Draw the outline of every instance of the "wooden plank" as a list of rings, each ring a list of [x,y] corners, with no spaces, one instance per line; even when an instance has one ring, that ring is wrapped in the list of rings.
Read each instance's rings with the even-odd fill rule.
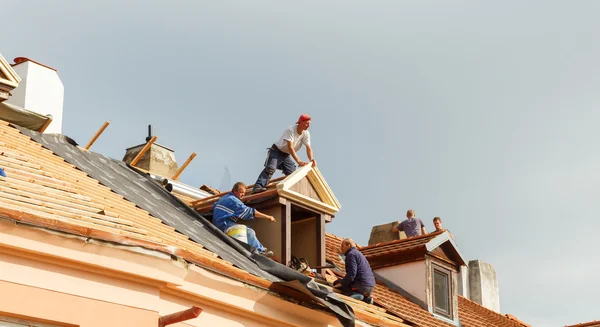
[[[87,150],[89,150],[91,147],[108,126],[111,123],[108,121],[106,121],[94,135],[90,141],[88,143],[85,148]]]
[[[62,199],[66,200],[70,197],[89,200],[96,206],[101,205],[107,216],[127,217],[131,222],[160,237],[171,244],[184,247],[198,252],[205,256],[216,257],[216,254],[206,250],[200,245],[190,240],[185,235],[175,232],[175,229],[162,223],[160,219],[153,217],[147,212],[128,201],[108,188],[53,153],[11,127],[1,128],[2,134],[0,145],[6,150],[11,150],[9,155],[24,161],[39,164],[43,172],[49,172],[72,182],[75,189],[69,190],[74,193],[62,193]],[[36,189],[44,189],[43,194],[59,194],[63,191],[36,184],[31,184],[31,180],[21,180],[8,178],[9,183]],[[78,194],[83,191],[86,196]],[[41,162],[36,163],[36,159]]]
[[[18,206],[26,207],[35,210],[48,213],[59,216],[88,222],[118,229],[130,231],[145,235],[148,233],[144,230],[126,225],[116,223],[89,215],[81,214],[53,208],[40,201],[3,192],[0,195],[0,199],[5,202]]]
[[[290,187],[290,190],[294,191],[311,198],[318,201],[322,201],[321,197],[319,195],[308,179],[305,177]]]
[[[316,217],[316,243],[318,266],[326,266],[326,246],[325,241],[326,237],[325,232],[326,216],[325,214],[321,214]]]
[[[291,258],[291,203],[286,204],[281,206],[281,221],[282,231],[281,229],[282,237],[282,242],[281,246],[282,252],[281,256],[282,264],[286,265],[290,262]]]
[[[157,137],[158,136],[153,136],[140,151],[133,160],[132,160],[130,164],[131,166],[135,166],[143,156],[150,148],[152,144],[156,141]]]
[[[196,156],[197,155],[194,151],[190,156],[184,163],[174,176],[171,178],[174,180],[179,180],[179,178],[181,174],[187,167],[190,163]]]

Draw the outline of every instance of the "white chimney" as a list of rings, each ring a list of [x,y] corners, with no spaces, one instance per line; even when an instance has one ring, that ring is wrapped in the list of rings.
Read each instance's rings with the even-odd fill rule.
[[[19,57],[14,59],[15,64],[12,67],[21,78],[19,85],[10,93],[12,94],[6,102],[13,104],[42,115],[52,115],[52,122],[45,131],[47,133],[62,133],[63,102],[64,96],[64,87],[55,69],[24,57]]]
[[[468,265],[468,276],[470,299],[475,302],[493,311],[500,312],[500,306],[498,282],[495,270],[492,265],[479,260],[471,260]]]

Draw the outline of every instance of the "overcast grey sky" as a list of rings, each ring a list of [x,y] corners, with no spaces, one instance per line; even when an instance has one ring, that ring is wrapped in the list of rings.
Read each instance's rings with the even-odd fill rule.
[[[92,149],[121,160],[125,148],[144,142],[147,124],[153,124],[159,143],[173,148],[181,164],[193,150],[199,155],[182,176],[182,181],[198,186],[205,183],[218,188],[226,164],[234,181],[254,182],[262,167],[266,149],[303,111],[313,116],[311,135],[318,165],[343,207],[327,230],[366,245],[371,226],[401,219],[409,207],[433,229],[431,218],[441,216],[467,259],[480,259],[495,265],[499,278],[502,312],[512,314],[535,326],[559,326],[598,319],[599,262],[597,251],[600,173],[599,134],[600,73],[599,58],[600,2],[594,1],[321,1],[2,1],[2,5],[4,31],[0,52],[9,60],[22,55],[57,68],[65,86],[64,132],[84,145],[106,119],[112,123]]]

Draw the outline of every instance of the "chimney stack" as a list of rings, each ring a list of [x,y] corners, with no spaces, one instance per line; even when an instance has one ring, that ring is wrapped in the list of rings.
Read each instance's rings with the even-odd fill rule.
[[[14,59],[15,64],[11,66],[21,78],[19,85],[11,92],[12,94],[7,101],[9,103],[45,116],[52,115],[52,122],[46,130],[45,133],[62,133],[63,102],[64,96],[64,87],[55,69],[24,57],[19,57]]]
[[[498,282],[495,270],[492,265],[479,260],[473,260],[469,262],[468,269],[469,291],[471,300],[489,309],[499,313],[500,311],[499,291]]]
[[[154,175],[169,178],[169,179],[176,174],[179,168],[175,158],[174,151],[171,149],[153,142],[150,148],[142,157],[135,167],[137,167],[147,171]],[[126,149],[126,153],[122,160],[125,162],[130,164],[141,150],[152,137],[152,129],[151,125],[148,125],[148,135],[145,143]]]

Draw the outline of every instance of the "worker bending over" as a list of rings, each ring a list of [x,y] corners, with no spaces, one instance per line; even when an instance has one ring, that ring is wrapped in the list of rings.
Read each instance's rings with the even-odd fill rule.
[[[346,238],[341,242],[340,249],[345,256],[345,266],[346,274],[344,278],[336,280],[333,286],[341,290],[343,294],[371,304],[373,303],[373,299],[371,297],[375,284],[375,280],[374,275],[366,258],[356,247],[356,245],[352,239]]]
[[[247,220],[252,220],[255,218],[267,219],[272,222],[276,221],[274,217],[267,215],[245,205],[241,200],[245,194],[247,189],[245,183],[238,182],[234,184],[231,192],[219,199],[213,206],[213,224],[222,231],[229,235],[228,230],[235,226],[238,219]],[[255,231],[251,228],[246,226],[247,236],[247,243],[251,246],[257,249],[260,254],[269,258],[273,256],[273,252],[266,249],[257,238]]]
[[[316,160],[313,159],[313,154],[311,146],[310,135],[308,128],[310,127],[311,117],[306,114],[302,114],[299,118],[296,124],[292,125],[285,129],[282,135],[277,142],[273,144],[269,150],[267,158],[264,165],[265,167],[260,174],[253,188],[253,193],[257,193],[265,191],[268,183],[274,173],[278,169],[282,170],[283,174],[287,176],[296,170],[295,161],[301,167],[311,163],[316,166]],[[306,152],[309,162],[301,161],[297,153],[303,144],[306,148]]]

